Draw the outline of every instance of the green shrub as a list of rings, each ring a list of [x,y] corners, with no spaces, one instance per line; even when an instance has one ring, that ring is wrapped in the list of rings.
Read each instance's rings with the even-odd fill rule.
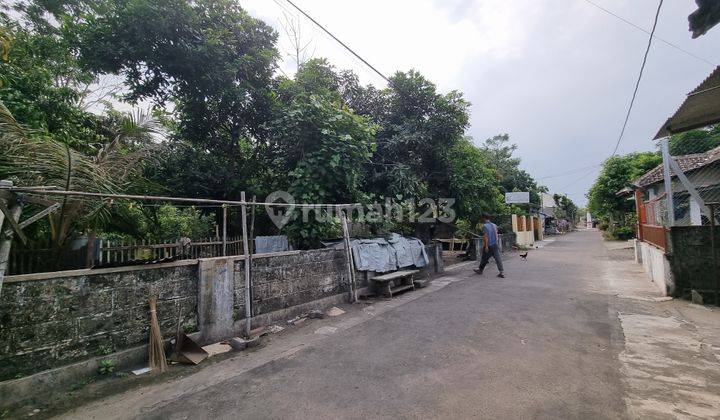
[[[635,237],[635,231],[633,227],[625,226],[609,226],[603,233],[604,238],[610,240],[621,240],[625,241],[631,239]]]
[[[615,229],[614,234],[615,238],[619,240],[627,240],[631,239],[635,237],[635,232],[634,228],[627,226],[623,226]]]
[[[104,376],[108,376],[114,373],[115,369],[115,361],[108,359],[99,362],[99,374]]]

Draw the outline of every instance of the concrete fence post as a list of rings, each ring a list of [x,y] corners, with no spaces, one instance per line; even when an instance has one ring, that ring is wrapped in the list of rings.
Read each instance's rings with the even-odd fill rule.
[[[435,273],[440,273],[444,272],[444,262],[442,256],[442,246],[440,243],[436,242],[434,249]]]
[[[210,259],[200,259],[198,263],[198,328],[201,333],[201,342],[206,343],[218,341],[233,336],[234,272],[233,259],[215,258]]]

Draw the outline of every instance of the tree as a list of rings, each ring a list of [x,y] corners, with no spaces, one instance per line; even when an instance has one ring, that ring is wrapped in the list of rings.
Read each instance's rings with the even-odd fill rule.
[[[98,2],[83,23],[80,44],[81,58],[86,67],[96,72],[124,75],[128,101],[153,100],[160,108],[172,103],[172,114],[175,119],[172,148],[184,149],[188,144],[194,148],[193,154],[207,155],[216,162],[217,172],[209,174],[221,188],[203,189],[211,196],[217,198],[237,198],[239,191],[248,187],[249,171],[254,166],[242,164],[257,158],[253,151],[254,146],[267,141],[275,104],[272,79],[278,55],[275,45],[277,35],[271,27],[249,15],[233,0],[201,0],[190,2],[183,0],[118,0]],[[171,188],[193,195],[198,194],[178,183]],[[192,166],[194,161],[187,161],[184,166]]]
[[[673,135],[671,137],[669,141],[669,151],[670,155],[675,156],[700,153],[703,153],[720,146],[720,124],[703,129],[696,129]]]
[[[555,214],[556,219],[565,219],[569,221],[574,225],[578,220],[579,213],[577,207],[572,200],[565,195],[555,194],[554,193],[553,198],[556,205]]]
[[[588,206],[592,214],[600,220],[625,225],[626,215],[635,213],[635,203],[625,197],[619,197],[617,193],[624,188],[631,186],[631,182],[661,163],[662,159],[657,153],[649,152],[638,152],[620,156],[613,156],[605,161],[598,177],[589,191],[588,196],[589,201]]]
[[[301,66],[311,59],[315,52],[309,52],[309,48],[313,41],[312,36],[307,42],[305,39],[299,17],[289,15],[283,11],[283,19],[280,23],[290,42],[290,49],[286,54],[292,58],[296,64],[296,69],[299,70]]]
[[[298,203],[353,203],[365,201],[363,186],[364,168],[375,149],[374,139],[375,127],[363,117],[357,115],[341,104],[318,95],[304,93],[297,96],[286,110],[274,123],[274,141],[288,175],[286,187]],[[312,219],[305,223],[298,220],[285,229],[300,247],[317,246],[319,240],[326,237],[331,224]]]
[[[0,13],[0,26],[5,28],[4,52],[0,61],[0,99],[19,122],[30,129],[40,131],[58,141],[67,144],[74,149],[88,153],[96,153],[95,144],[102,144],[105,134],[102,118],[83,109],[83,92],[95,79],[93,74],[80,69],[73,49],[66,38],[68,32],[72,32],[71,25],[63,20],[58,28],[30,21],[22,24]]]
[[[469,137],[464,139],[451,147],[445,156],[448,161],[447,165],[450,169],[449,177],[450,183],[450,197],[454,197],[457,201],[457,211],[458,217],[471,221],[474,226],[484,214],[500,214],[503,210],[503,195],[499,188],[495,176],[495,172],[489,163],[489,157],[486,152],[474,145]]]
[[[448,197],[450,187],[448,166],[444,154],[454,145],[462,141],[469,121],[468,112],[469,103],[456,91],[439,95],[434,84],[415,71],[396,73],[391,79],[390,88],[384,90],[378,95],[371,89],[359,89],[352,79],[345,75],[342,80],[346,83],[341,89],[347,99],[364,109],[363,114],[369,116],[380,127],[377,136],[378,149],[368,170],[368,190],[379,196],[401,197],[405,198]]]
[[[482,212],[504,212],[503,191],[529,190],[535,203],[543,190],[520,166],[507,136],[497,136],[477,148],[466,135],[469,104],[460,92],[440,93],[435,85],[415,70],[394,73],[387,88],[364,87],[352,71],[339,71],[324,59],[308,59],[306,43],[290,21],[286,29],[294,39],[298,70],[293,78],[274,75],[277,64],[276,33],[268,25],[249,16],[235,1],[229,0],[18,0],[18,15],[1,15],[13,37],[0,32],[0,56],[4,55],[11,37],[18,51],[3,64],[1,93],[20,122],[28,126],[28,138],[47,154],[70,153],[68,162],[94,165],[93,159],[129,156],[148,144],[126,137],[114,155],[108,149],[123,118],[112,110],[101,116],[88,113],[88,93],[107,80],[124,78],[123,97],[127,102],[153,101],[155,117],[171,135],[156,152],[152,167],[139,165],[126,168],[133,173],[116,188],[169,193],[180,196],[237,199],[241,190],[260,198],[279,188],[292,192],[298,201],[332,203],[455,197],[457,215],[474,224]],[[112,216],[106,210],[104,228],[135,235],[159,234],[144,225],[161,225],[152,210],[114,206]],[[330,224],[289,225],[285,230],[303,246],[312,246],[338,226]],[[175,210],[164,210],[165,226],[184,226],[191,216]],[[259,232],[268,231],[269,218],[258,215]]]
[[[495,170],[498,181],[503,192],[515,192],[526,191],[530,193],[530,203],[539,206],[541,203],[541,193],[547,193],[547,188],[543,186],[538,186],[536,182],[529,173],[519,167],[521,159],[513,156],[517,148],[516,144],[510,143],[510,139],[508,134],[500,134],[488,139],[483,143],[482,148],[488,155],[488,162]]]

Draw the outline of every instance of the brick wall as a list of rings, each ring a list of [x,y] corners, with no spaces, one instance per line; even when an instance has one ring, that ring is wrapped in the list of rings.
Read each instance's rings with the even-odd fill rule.
[[[178,308],[182,314],[182,325],[196,326],[197,286],[197,265],[183,265],[177,266],[65,277],[5,283],[0,298],[0,381],[63,365],[147,343],[148,339],[148,298],[152,292],[158,297],[158,315],[161,328],[167,336],[174,334],[178,318]]]

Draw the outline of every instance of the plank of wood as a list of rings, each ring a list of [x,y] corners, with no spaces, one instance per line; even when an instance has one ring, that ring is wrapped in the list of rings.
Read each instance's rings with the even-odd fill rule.
[[[390,289],[391,294],[393,294],[393,295],[402,291],[413,289],[414,291],[414,287],[411,283],[410,285],[403,285],[395,287]]]
[[[7,207],[3,201],[0,201],[0,209],[5,215],[5,219],[4,221],[8,223],[11,227],[11,231],[15,233],[24,245],[28,240],[22,231],[22,227],[19,224],[17,220],[10,211]],[[5,236],[8,237],[8,235]]]
[[[390,273],[379,276],[375,277],[369,280],[378,281],[388,281],[397,279],[409,276],[414,274],[419,273],[419,270],[403,270]]]

